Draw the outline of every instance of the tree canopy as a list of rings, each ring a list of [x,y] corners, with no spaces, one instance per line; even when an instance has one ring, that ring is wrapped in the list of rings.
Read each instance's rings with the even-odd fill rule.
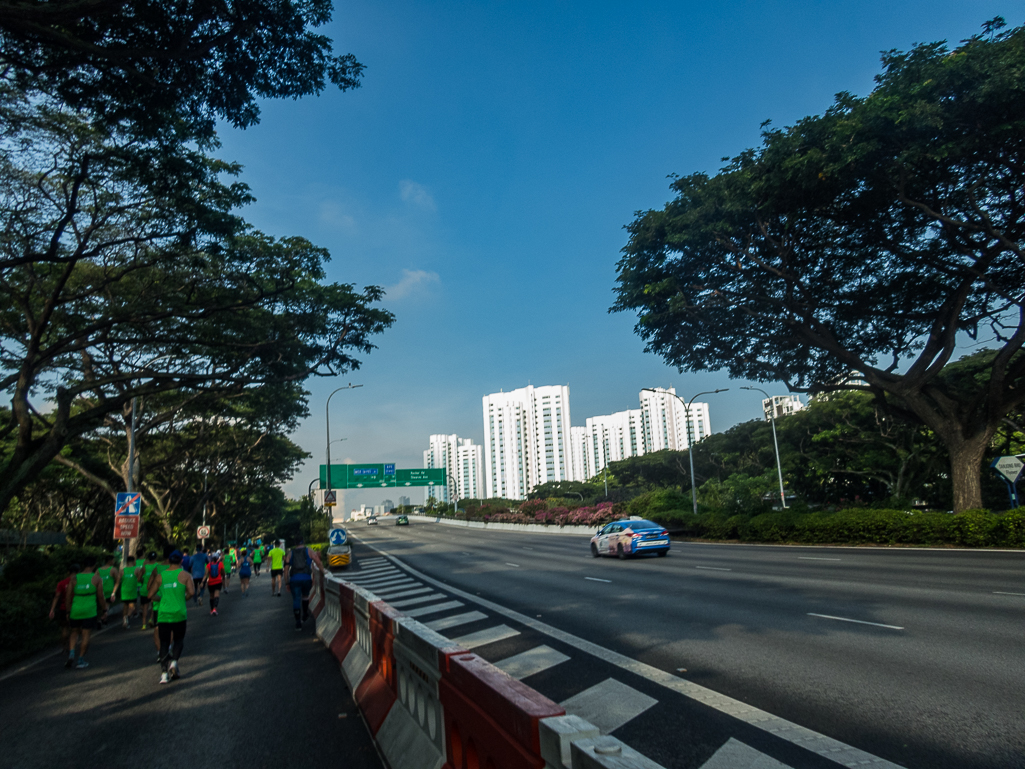
[[[617,298],[612,310],[638,312],[636,330],[651,350],[682,370],[727,370],[733,377],[786,382],[793,391],[814,392],[863,387],[851,381],[855,371],[877,397],[921,421],[943,441],[950,454],[954,509],[981,507],[980,462],[1002,418],[1025,403],[1025,296],[1022,278],[1025,246],[1025,28],[1006,30],[997,18],[954,50],[939,42],[885,54],[875,90],[864,98],[842,92],[823,115],[808,117],[787,128],[765,130],[761,148],[742,152],[715,176],[698,173],[673,180],[674,199],[662,209],[643,212],[628,226],[629,240],[618,268]],[[980,340],[995,348],[979,375],[955,384],[942,373],[965,340]]]
[[[18,89],[29,92],[42,91],[57,97],[71,109],[85,110],[107,122],[120,122],[134,130],[156,133],[180,129],[181,122],[191,134],[210,135],[217,117],[241,128],[256,123],[259,115],[258,98],[297,97],[321,92],[329,81],[343,90],[359,87],[363,67],[352,54],[332,54],[330,39],[313,31],[331,20],[332,0],[221,0],[184,0],[172,3],[161,0],[137,0],[127,3],[116,0],[0,0],[0,61]]]

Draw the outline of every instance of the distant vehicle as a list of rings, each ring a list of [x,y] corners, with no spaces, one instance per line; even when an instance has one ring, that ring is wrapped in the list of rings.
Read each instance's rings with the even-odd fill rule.
[[[395,525],[400,526],[409,525],[408,517],[403,514],[397,517]]]
[[[425,511],[424,507],[417,506],[419,507],[414,507],[413,512],[414,514],[423,515]]]
[[[378,520],[376,515],[371,515],[366,518],[366,525],[378,525]]]
[[[653,552],[660,556],[665,556],[671,547],[668,531],[659,524],[643,519],[624,519],[607,524],[591,538],[590,546],[592,557],[613,556],[623,559],[644,553]]]

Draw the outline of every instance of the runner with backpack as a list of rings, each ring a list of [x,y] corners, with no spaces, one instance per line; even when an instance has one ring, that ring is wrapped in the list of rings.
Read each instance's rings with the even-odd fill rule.
[[[295,621],[295,631],[301,631],[303,624],[309,617],[309,597],[312,586],[312,573],[314,557],[309,548],[305,547],[303,539],[300,535],[297,540],[297,547],[292,548],[285,559],[284,568],[284,580],[286,588],[291,591],[293,599],[293,610]]]
[[[240,554],[239,571],[239,576],[242,595],[247,598],[250,584],[250,579],[252,575],[252,561],[246,549],[243,549]]]
[[[210,616],[218,616],[218,609],[220,593],[224,582],[224,577],[225,571],[219,550],[213,556],[211,561],[207,564],[204,582],[209,592]]]

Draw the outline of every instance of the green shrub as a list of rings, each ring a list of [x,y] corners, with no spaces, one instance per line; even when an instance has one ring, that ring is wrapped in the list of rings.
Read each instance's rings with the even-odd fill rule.
[[[625,503],[625,514],[651,518],[667,512],[680,510],[691,505],[690,498],[674,488],[662,488],[647,492]],[[614,511],[619,513],[620,509]]]

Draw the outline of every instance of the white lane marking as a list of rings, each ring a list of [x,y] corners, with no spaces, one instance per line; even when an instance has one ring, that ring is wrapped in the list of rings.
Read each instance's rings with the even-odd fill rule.
[[[657,700],[633,688],[614,679],[610,678],[560,703],[569,715],[576,715],[597,726],[603,734],[607,734],[622,726],[656,704]]]
[[[569,657],[546,645],[542,645],[521,653],[493,663],[497,667],[516,679],[520,680],[548,669],[569,660]]]
[[[993,594],[1006,595],[1021,596],[1025,596],[1025,593],[1008,592],[1000,591],[993,591]]]
[[[379,550],[372,544],[364,542],[366,546],[382,554],[421,580],[483,607],[626,671],[630,672],[741,721],[766,733],[784,740],[847,767],[870,766],[874,769],[902,769],[898,765],[782,718],[679,677],[673,673],[659,669],[554,627],[543,622],[439,581],[411,567],[398,558]]]
[[[732,571],[732,569],[728,568],[715,567],[699,566],[695,566],[696,569],[706,570],[727,571]]]
[[[535,550],[535,548],[523,546],[522,549],[526,550],[531,551]]]
[[[589,577],[585,577],[584,580],[595,581],[605,583],[611,583],[611,580],[598,578]]]
[[[463,647],[468,650],[519,635],[519,631],[502,624],[473,633],[456,638],[451,639],[454,643]]]
[[[798,559],[807,560],[832,561],[840,561],[843,559],[837,558],[813,557],[809,557],[799,556]]]
[[[378,596],[389,601],[393,599],[403,598],[415,595],[418,595],[429,592],[433,592],[436,588],[423,586],[409,589],[405,586],[401,586],[397,589],[393,588],[388,590],[376,591]]]
[[[788,766],[750,747],[731,736],[727,742],[699,769],[736,769],[743,767],[750,769],[790,769]]]
[[[437,593],[429,595],[412,598],[404,599],[396,602],[389,599],[388,603],[393,607],[401,610],[403,607],[416,606],[426,603],[435,602],[447,598],[447,596]]]
[[[897,630],[903,630],[905,627],[865,621],[854,619],[814,613],[808,613],[809,616],[847,622],[874,626]]]
[[[472,611],[466,613],[442,618],[424,623],[426,627],[439,632],[443,630],[487,618],[488,615],[478,611]]]
[[[406,617],[415,618],[428,614],[459,608],[465,605],[461,602],[452,600],[444,603],[424,606],[407,610],[402,612]]]
[[[404,578],[380,583],[364,583],[362,584],[356,583],[356,586],[375,592],[379,590],[395,589],[400,587],[405,588],[417,586],[421,584],[410,578]]]
[[[401,576],[402,572],[393,568],[388,569],[383,569],[370,572],[366,571],[354,574],[348,577],[348,581],[357,582],[361,582],[378,580],[390,576]]]
[[[505,565],[518,568],[521,566],[518,564],[510,563],[506,562]]]

